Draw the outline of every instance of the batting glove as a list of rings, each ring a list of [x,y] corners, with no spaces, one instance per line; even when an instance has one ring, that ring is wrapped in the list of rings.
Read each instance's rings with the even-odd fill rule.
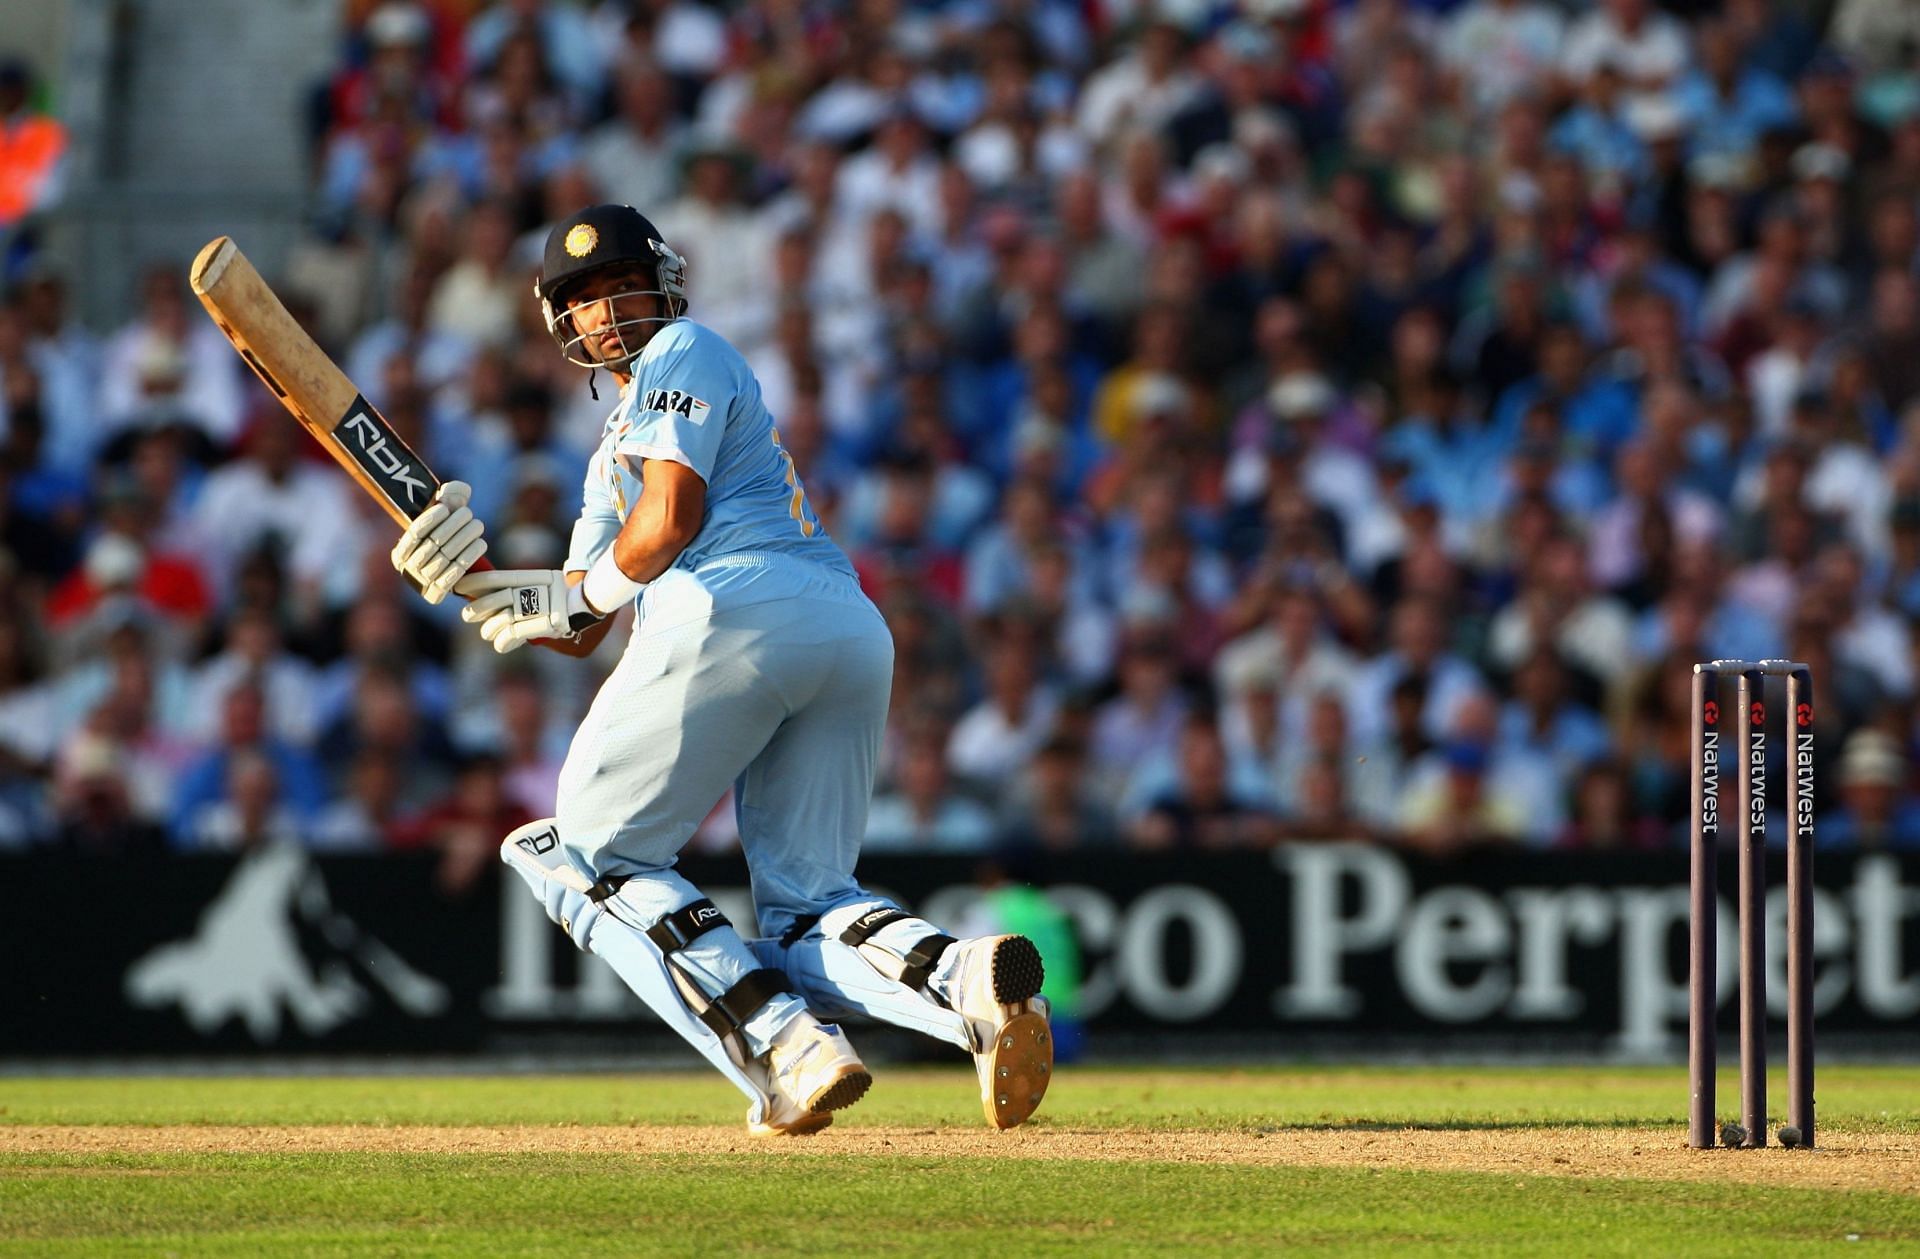
[[[439,604],[485,553],[484,524],[469,510],[470,486],[461,480],[444,482],[428,507],[411,522],[390,554],[394,569],[411,578],[429,604]]]
[[[578,586],[569,586],[561,570],[493,570],[467,575],[454,589],[472,600],[461,612],[463,620],[480,626],[481,636],[499,653],[507,653],[535,639],[566,639],[574,637],[577,630],[599,619],[586,605]]]

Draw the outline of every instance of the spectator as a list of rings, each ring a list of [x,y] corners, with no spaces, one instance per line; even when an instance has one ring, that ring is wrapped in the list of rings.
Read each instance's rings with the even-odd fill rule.
[[[42,783],[56,752],[58,737],[53,690],[42,677],[44,667],[37,644],[31,642],[28,618],[17,611],[0,619],[0,848],[18,847],[41,837],[47,825],[45,792]]]
[[[1380,739],[1388,732],[1396,694],[1405,680],[1418,680],[1425,695],[1420,724],[1432,735],[1452,727],[1459,706],[1482,691],[1482,681],[1473,666],[1446,647],[1447,620],[1443,607],[1431,599],[1410,598],[1393,608],[1389,650],[1362,666],[1348,691],[1350,726],[1358,743],[1366,744]]]
[[[495,682],[498,708],[499,760],[507,799],[531,817],[551,814],[556,806],[560,771],[571,730],[564,721],[555,721],[537,675],[529,670],[503,670]]]
[[[357,334],[345,361],[351,379],[369,382],[387,380],[396,361],[404,361],[408,373],[428,390],[471,388],[473,382],[462,379],[474,364],[474,345],[456,329],[435,324],[432,315],[437,276],[419,261],[403,270],[394,288],[388,316]],[[374,400],[384,407],[392,400],[382,395]]]
[[[1822,847],[1865,850],[1905,849],[1920,845],[1920,800],[1916,800],[1910,786],[1911,762],[1892,737],[1876,729],[1861,729],[1848,738],[1836,768],[1841,805],[1822,818],[1816,834]]]
[[[1114,836],[1113,810],[1092,788],[1086,772],[1085,747],[1072,736],[1056,735],[1043,744],[1032,758],[1008,810],[1001,833],[1012,844],[1035,844],[1048,851],[1064,851],[1111,842]]]
[[[54,769],[54,847],[80,855],[119,858],[149,856],[162,850],[165,835],[157,824],[137,811],[125,776],[127,765],[116,743],[102,735],[88,734],[70,743],[63,751]]]
[[[342,605],[357,592],[358,570],[339,564],[339,557],[360,551],[363,534],[351,488],[331,469],[302,459],[302,433],[282,417],[262,414],[248,431],[242,456],[210,474],[194,509],[191,528],[198,553],[206,558],[210,571],[226,574],[236,570],[242,557],[264,547],[283,557],[284,567],[295,583],[297,602],[311,614],[321,608]]]
[[[1766,69],[1744,63],[1740,34],[1730,22],[1709,20],[1696,27],[1697,65],[1676,85],[1675,98],[1689,118],[1695,152],[1725,155],[1742,159],[1753,150],[1763,133],[1793,124],[1798,111],[1789,88]]]
[[[300,747],[273,732],[268,714],[268,688],[254,678],[241,678],[220,696],[220,728],[209,732],[207,751],[184,768],[171,808],[171,827],[176,840],[193,847],[204,835],[206,826],[226,827],[234,822],[235,813],[217,813],[219,806],[231,802],[230,792],[245,776],[235,768],[235,760],[247,755],[265,761],[277,786],[273,798],[283,805],[287,826],[300,828],[323,809],[329,785],[319,763]]]
[[[999,522],[983,530],[966,558],[966,609],[975,616],[988,615],[1003,607],[1013,597],[1030,593],[1032,554],[1043,546],[1058,546],[1060,525],[1050,485],[1030,480],[1010,486],[1003,497]],[[1093,580],[1090,573],[1076,572],[1074,580],[1084,588]]]
[[[57,578],[72,569],[81,551],[81,535],[86,527],[86,480],[62,471],[40,457],[42,429],[38,397],[23,397],[6,409],[6,435],[0,449],[0,541],[26,570],[44,578]],[[38,380],[18,373],[14,381],[38,389]]]
[[[765,221],[743,205],[742,188],[750,175],[748,155],[727,141],[710,136],[694,138],[683,150],[684,192],[652,216],[660,231],[687,260],[689,275],[699,275],[700,320],[743,347],[758,346],[772,329],[774,311],[765,294],[765,280],[772,271],[773,237]]]
[[[1407,846],[1430,857],[1446,857],[1470,845],[1495,841],[1516,841],[1522,837],[1527,823],[1523,802],[1490,780],[1491,749],[1482,744],[1462,740],[1449,743],[1443,752],[1417,770],[1400,804],[1396,821]]]
[[[382,755],[403,771],[402,809],[422,809],[444,789],[453,753],[437,725],[417,711],[408,694],[405,682],[390,665],[362,671],[355,684],[349,709],[336,717],[324,732],[318,748],[336,783],[343,780],[346,768],[368,754]]]
[[[1866,586],[1863,558],[1856,549],[1836,543],[1817,558],[1806,597],[1823,607],[1833,626],[1831,642],[1837,658],[1873,675],[1882,689],[1902,700],[1913,695],[1915,682],[1910,630],[1904,620],[1885,607],[1878,595]]]
[[[1279,832],[1282,837],[1296,841],[1353,841],[1367,838],[1371,830],[1351,805],[1352,791],[1348,788],[1345,758],[1327,755],[1314,756],[1300,767],[1295,786],[1294,803]]]
[[[1533,652],[1519,667],[1513,677],[1513,698],[1504,706],[1500,718],[1498,747],[1504,751],[1531,753],[1547,758],[1563,781],[1575,783],[1589,766],[1606,757],[1612,742],[1604,724],[1596,712],[1570,695],[1566,668],[1552,649],[1542,648]]]
[[[436,663],[416,657],[415,625],[408,620],[408,611],[393,598],[370,598],[347,612],[344,627],[344,652],[320,674],[314,720],[321,731],[339,720],[358,700],[359,684],[370,674],[379,674],[400,682],[406,687],[408,707],[435,723],[445,718],[450,703],[445,673]]]
[[[501,763],[494,757],[482,755],[464,759],[443,796],[392,831],[392,843],[399,849],[425,848],[439,853],[436,880],[442,891],[457,895],[468,889],[498,858],[500,837],[533,820],[531,813],[507,796]]]
[[[1090,76],[1083,91],[1077,117],[1078,127],[1094,146],[1104,149],[1114,144],[1129,127],[1156,132],[1194,99],[1202,86],[1187,64],[1189,34],[1177,21],[1150,8],[1138,47]]]
[[[22,280],[18,298],[28,361],[38,384],[39,408],[43,423],[42,455],[47,465],[69,476],[83,475],[98,437],[97,416],[102,350],[96,337],[74,317],[69,301],[68,281],[48,263],[38,262]]]
[[[332,852],[379,852],[394,844],[403,823],[400,807],[402,794],[401,769],[382,750],[371,748],[362,751],[354,760],[341,793],[319,813],[310,827],[310,842],[316,850]]]
[[[1038,677],[1034,648],[1026,637],[1012,632],[996,636],[987,648],[984,672],[984,696],[955,724],[946,749],[948,765],[959,779],[992,792],[1011,782],[1053,732],[1059,703]]]
[[[1145,260],[1141,246],[1110,228],[1097,176],[1084,168],[1064,175],[1054,187],[1054,213],[1060,225],[1068,262],[1068,301],[1114,328],[1133,316],[1140,300],[1136,281]]]
[[[296,844],[302,842],[304,832],[298,819],[281,798],[280,785],[271,762],[257,751],[242,749],[228,758],[223,795],[194,809],[184,819],[180,829],[180,844],[188,849],[234,852],[271,844]]]
[[[1610,758],[1591,762],[1575,777],[1568,825],[1559,838],[1559,847],[1580,851],[1650,850],[1664,842],[1659,823],[1635,814],[1630,775],[1623,763]]]
[[[1352,681],[1356,667],[1352,656],[1332,635],[1323,616],[1320,602],[1312,588],[1293,586],[1272,590],[1264,601],[1268,611],[1261,625],[1222,646],[1214,662],[1214,685],[1220,695],[1232,698],[1244,696],[1257,681],[1274,689],[1280,697],[1281,729],[1288,742],[1295,740],[1306,723],[1303,714],[1318,697],[1343,691]]]
[[[679,192],[678,147],[683,141],[683,127],[673,112],[672,85],[660,68],[638,59],[618,65],[614,74],[618,114],[586,135],[582,153],[584,166],[600,193],[608,200],[638,206],[665,204]]]
[[[1468,82],[1473,103],[1481,113],[1491,113],[1511,99],[1538,91],[1549,83],[1556,68],[1565,26],[1560,12],[1550,5],[1526,0],[1474,0],[1452,11],[1442,30],[1441,55],[1449,71]]]
[[[68,134],[60,121],[33,108],[30,102],[31,72],[26,63],[12,57],[0,62],[0,234],[1,241],[31,215],[41,213],[57,203],[63,191]]]
[[[502,567],[559,563],[582,459],[615,405],[562,373],[525,283],[546,226],[595,197],[636,201],[690,263],[691,312],[745,348],[809,498],[896,634],[895,706],[882,765],[929,809],[980,793],[1002,834],[1056,849],[1126,840],[1160,797],[1183,802],[1148,826],[1163,838],[1227,803],[1266,815],[1257,838],[1369,835],[1451,853],[1478,836],[1619,852],[1677,842],[1686,808],[1686,666],[1697,658],[1788,655],[1814,663],[1833,731],[1913,735],[1910,615],[1920,610],[1920,336],[1920,121],[1898,4],[1848,0],[1828,16],[1750,0],[1707,6],[1497,0],[1218,5],[710,5],[392,1],[350,5],[339,64],[313,127],[315,230],[292,242],[294,303],[412,447],[473,490]],[[289,812],[316,845],[377,850],[399,839],[442,846],[450,888],[483,869],[501,818],[551,812],[555,740],[620,653],[501,661],[447,615],[412,604],[385,569],[390,527],[302,442],[186,298],[174,263],[143,280],[136,315],[96,347],[33,236],[0,207],[0,603],[0,845],[56,834],[109,851],[188,800],[225,844]],[[49,130],[19,72],[0,70],[0,161],[39,162]],[[285,757],[308,740],[325,778],[323,799]],[[1210,752],[1226,766],[1207,804],[1186,799]],[[473,816],[439,816],[469,778],[488,800]],[[54,178],[7,183],[16,202],[60,195]],[[936,729],[957,788],[939,787],[927,756]],[[1193,710],[1218,706],[1215,733],[1186,735]],[[1859,790],[1886,790],[1867,741]],[[701,843],[733,845],[723,806]]]
[[[499,201],[487,201],[475,206],[460,228],[461,254],[436,283],[427,308],[427,327],[437,334],[476,345],[505,345],[515,332],[528,291],[527,271],[512,261],[515,222],[512,208]]]
[[[150,624],[170,655],[178,656],[200,637],[213,604],[197,563],[186,556],[148,547],[146,533],[156,524],[149,501],[137,487],[123,480],[111,484],[102,496],[105,528],[88,543],[80,564],[48,594],[45,613],[48,624],[61,630],[63,651],[71,660],[132,616]]]
[[[1308,693],[1299,733],[1276,746],[1265,767],[1271,778],[1271,793],[1280,815],[1299,822],[1311,809],[1304,795],[1309,786],[1308,778],[1322,762],[1336,767],[1335,781],[1341,783],[1345,794],[1345,765],[1349,758],[1349,726],[1340,691],[1330,688]],[[1315,804],[1324,816],[1331,806],[1323,799]],[[1333,812],[1343,812],[1347,800],[1343,798],[1340,809]],[[1324,781],[1311,785],[1324,788]]]
[[[1674,18],[1655,9],[1650,0],[1604,0],[1569,28],[1561,55],[1561,70],[1575,85],[1585,82],[1603,63],[1619,66],[1634,97],[1643,101],[1659,100],[1686,69],[1689,53],[1686,31]]]
[[[1625,446],[1614,463],[1617,497],[1600,510],[1591,524],[1587,575],[1601,590],[1622,591],[1648,575],[1643,523],[1652,513],[1664,514],[1680,543],[1702,542],[1715,538],[1721,526],[1721,510],[1710,498],[1676,483],[1676,468],[1663,462],[1651,443],[1642,438]]]
[[[1626,609],[1616,600],[1591,590],[1586,557],[1576,539],[1564,536],[1546,543],[1524,573],[1516,596],[1495,618],[1489,630],[1489,656],[1496,666],[1513,670],[1537,652],[1550,649],[1593,677],[1605,680],[1617,678],[1627,662],[1631,625]]]
[[[1551,758],[1529,747],[1502,746],[1498,738],[1499,714],[1493,699],[1477,695],[1461,706],[1441,748],[1413,766],[1401,805],[1401,824],[1406,828],[1408,843],[1441,856],[1465,844],[1491,840],[1544,844],[1552,840],[1563,826],[1564,810],[1561,782]]]
[[[1278,836],[1272,818],[1252,803],[1236,796],[1229,786],[1226,753],[1212,718],[1204,713],[1187,718],[1179,738],[1179,776],[1176,788],[1154,799],[1144,814],[1132,825],[1132,845],[1144,849],[1224,849],[1266,845]]]
[[[596,100],[604,80],[603,43],[580,7],[557,0],[498,0],[476,16],[466,31],[465,46],[469,63],[482,69],[495,65],[508,44],[516,38],[531,39],[542,56],[544,67],[580,102]]]
[[[988,808],[950,789],[942,741],[936,730],[910,737],[896,774],[896,790],[875,796],[862,850],[873,852],[965,853],[983,851],[994,836],[994,820]]]
[[[238,364],[228,343],[211,322],[188,310],[183,285],[184,267],[169,262],[150,267],[142,277],[140,313],[116,333],[104,350],[99,401],[100,422],[94,439],[110,452],[131,433],[176,427],[190,438],[196,456],[204,462],[235,440],[241,427],[242,409]]]
[[[1095,781],[1120,798],[1140,790],[1139,771],[1158,758],[1170,756],[1178,745],[1190,705],[1179,685],[1177,645],[1161,626],[1144,625],[1134,630],[1122,646],[1118,665],[1119,693],[1096,711],[1089,748],[1089,767]]]

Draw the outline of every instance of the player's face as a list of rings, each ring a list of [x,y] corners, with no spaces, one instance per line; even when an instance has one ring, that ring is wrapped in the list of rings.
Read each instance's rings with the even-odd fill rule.
[[[568,312],[588,349],[603,362],[621,362],[639,349],[658,324],[629,322],[664,317],[659,295],[642,291],[654,288],[652,277],[637,269],[611,270],[588,277],[568,300]],[[616,329],[616,321],[625,325]]]

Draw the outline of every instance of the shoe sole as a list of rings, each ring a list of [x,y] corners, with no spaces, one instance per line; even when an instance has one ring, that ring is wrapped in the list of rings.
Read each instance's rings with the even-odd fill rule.
[[[1001,939],[996,946],[992,960],[992,981],[995,1001],[1002,1005],[1012,1005],[1027,1001],[1039,993],[1044,981],[1044,966],[1038,948],[1026,936],[1012,935]]]
[[[821,1116],[851,1106],[862,1098],[871,1085],[873,1077],[864,1067],[855,1065],[815,1093],[806,1106],[811,1116]]]
[[[1053,1062],[1053,1043],[1045,1016],[1030,1010],[1015,1015],[1001,1026],[992,1045],[985,1050],[989,1062],[983,1078],[982,1106],[988,1123],[999,1129],[1009,1129],[1026,1121],[1041,1104],[1051,1078]]]
[[[753,1136],[800,1136],[813,1134],[831,1125],[834,1112],[852,1105],[859,1100],[871,1086],[873,1076],[863,1066],[854,1065],[818,1090],[810,1100],[805,1112],[788,1123],[780,1125],[764,1123],[748,1126]]]
[[[811,1135],[831,1125],[833,1118],[832,1113],[804,1114],[787,1125],[775,1125],[766,1123],[749,1124],[749,1134],[756,1138],[762,1138]]]

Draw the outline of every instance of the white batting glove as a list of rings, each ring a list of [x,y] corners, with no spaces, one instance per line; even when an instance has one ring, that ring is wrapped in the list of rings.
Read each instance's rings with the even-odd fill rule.
[[[471,486],[458,480],[443,483],[429,506],[411,522],[390,554],[393,568],[414,580],[429,604],[439,604],[487,551],[483,524],[468,508]]]
[[[566,639],[575,636],[571,621],[576,612],[594,620],[575,586],[569,586],[560,570],[493,570],[470,574],[456,585],[457,592],[473,601],[460,611],[463,620],[479,625],[481,636],[499,653],[507,653],[534,639]]]

